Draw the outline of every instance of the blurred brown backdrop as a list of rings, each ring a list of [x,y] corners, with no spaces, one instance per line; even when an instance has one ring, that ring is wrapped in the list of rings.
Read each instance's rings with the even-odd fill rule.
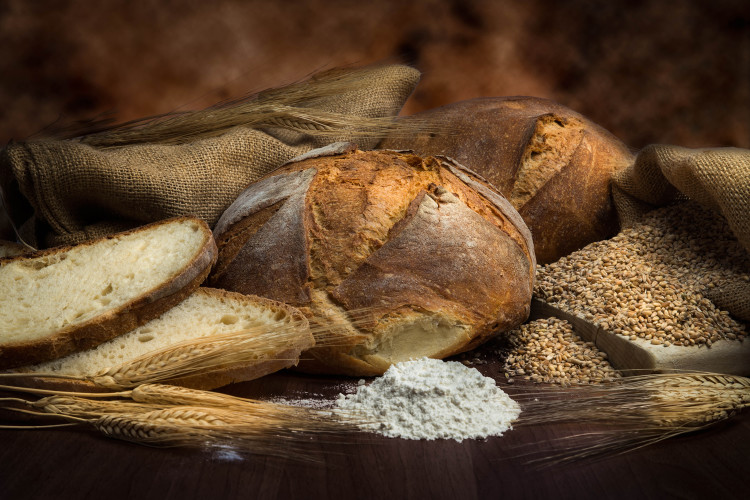
[[[360,65],[376,62],[407,62],[423,71],[423,80],[403,111],[409,113],[477,96],[532,95],[554,99],[592,118],[635,148],[656,142],[695,146],[750,146],[750,9],[746,0],[678,1],[637,0],[499,1],[465,0],[405,0],[356,1],[330,0],[272,1],[248,0],[48,1],[0,0],[0,142],[24,139],[72,121],[109,116],[121,121],[171,111],[206,107],[218,101],[302,79],[314,71],[342,65]]]

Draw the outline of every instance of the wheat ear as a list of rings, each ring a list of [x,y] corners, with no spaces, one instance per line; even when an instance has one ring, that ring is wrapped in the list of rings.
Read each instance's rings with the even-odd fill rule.
[[[137,415],[106,415],[90,421],[91,425],[106,436],[129,441],[144,445],[171,447],[223,448],[227,447],[237,452],[296,458],[308,458],[300,445],[303,438],[292,431],[284,431],[267,418],[253,417],[223,410],[181,406]]]
[[[151,383],[204,373],[234,365],[251,366],[256,363],[283,359],[277,354],[291,351],[295,352],[311,346],[314,342],[306,321],[293,321],[284,325],[272,327],[259,327],[226,334],[208,336],[181,342],[145,355],[90,376],[62,375],[58,373],[24,372],[15,372],[0,374],[1,378],[50,378],[87,381],[101,388],[112,390],[128,389],[144,383]],[[287,359],[292,364],[296,361],[296,357]]]
[[[703,429],[728,418],[750,406],[750,379],[745,377],[702,372],[688,373],[669,373],[634,376],[594,385],[571,386],[564,389],[517,391],[512,389],[508,392],[522,407],[521,418],[513,425],[519,426],[569,422],[593,425],[596,430],[559,439],[551,444],[559,448],[551,452],[534,453],[536,463],[552,464],[630,451],[683,434]]]
[[[310,435],[340,436],[358,429],[356,420],[339,418],[331,412],[255,401],[217,393],[158,385],[145,385],[117,394],[128,399],[101,400],[82,397],[53,395],[34,401],[17,398],[2,398],[0,403],[14,406],[21,403],[34,410],[25,410],[9,406],[5,409],[41,416],[51,416],[75,423],[90,425],[107,436],[147,445],[229,448],[239,453],[258,453],[302,459],[311,459],[303,444]],[[46,428],[50,426],[7,426],[21,429]],[[15,388],[20,393],[25,388]]]
[[[249,366],[266,361],[287,360],[290,366],[298,361],[297,352],[312,348],[316,344],[323,347],[332,347],[338,345],[349,345],[353,342],[361,342],[366,336],[361,334],[350,335],[344,339],[333,333],[331,325],[314,325],[312,329],[306,319],[299,319],[277,326],[260,325],[241,331],[203,337],[180,342],[94,374],[84,376],[68,375],[52,372],[45,373],[37,371],[1,373],[0,379],[43,378],[87,381],[100,388],[112,391],[126,390],[142,384],[155,383],[201,374],[231,366]],[[363,321],[355,318],[351,324],[358,324]]]
[[[219,104],[205,110],[165,114],[137,120],[78,137],[81,142],[101,148],[148,143],[177,144],[217,136],[234,127],[269,128],[284,128],[304,134],[336,140],[344,135],[350,138],[379,138],[385,135],[413,134],[415,130],[426,129],[435,125],[421,124],[419,119],[410,120],[408,128],[401,125],[397,119],[392,117],[372,117],[331,112],[323,108],[330,108],[330,100],[366,90],[372,87],[372,75],[368,69],[334,71],[316,75],[309,80],[266,91],[240,99]]]
[[[305,338],[300,326],[293,324],[270,328],[261,328],[226,334],[209,336],[175,344],[157,352],[148,354],[89,378],[96,385],[112,389],[120,389],[132,387],[145,383],[150,383],[203,373],[228,366],[242,364],[246,366],[262,361],[279,360],[278,353],[294,347],[300,349],[311,346],[313,341],[308,329],[309,340]],[[294,363],[296,358],[288,360]]]

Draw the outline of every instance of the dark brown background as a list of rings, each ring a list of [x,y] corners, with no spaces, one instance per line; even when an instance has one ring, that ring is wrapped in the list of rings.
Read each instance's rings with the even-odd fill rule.
[[[39,1],[5,0],[0,3],[0,142],[24,139],[46,127],[109,113],[120,121],[177,110],[201,108],[227,98],[289,83],[325,68],[387,61],[411,63],[424,72],[422,83],[405,108],[406,114],[476,96],[531,95],[552,98],[590,117],[636,148],[655,142],[692,146],[750,146],[750,10],[744,0],[681,1],[631,0],[504,1],[460,0],[373,1],[313,0],[286,2],[223,0],[209,2],[178,0]]]

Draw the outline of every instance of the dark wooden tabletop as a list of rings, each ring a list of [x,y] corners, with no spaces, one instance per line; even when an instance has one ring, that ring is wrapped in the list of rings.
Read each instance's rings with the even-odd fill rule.
[[[0,431],[0,495],[2,499],[47,498],[138,499],[277,498],[443,498],[462,499],[485,498],[565,498],[660,499],[671,498],[720,499],[747,498],[750,491],[745,475],[750,454],[750,415],[744,413],[706,430],[674,438],[625,454],[544,467],[527,463],[526,454],[545,449],[553,440],[592,429],[582,425],[547,424],[533,427],[517,427],[500,437],[460,442],[450,440],[420,441],[386,438],[371,434],[345,435],[334,439],[312,438],[303,445],[307,460],[261,456],[241,457],[233,453],[178,449],[157,449],[106,438],[83,430]],[[225,387],[222,391],[246,397],[331,400],[340,392],[353,388],[357,379],[311,376],[283,371],[262,379]],[[476,367],[488,375],[498,374],[491,364]]]

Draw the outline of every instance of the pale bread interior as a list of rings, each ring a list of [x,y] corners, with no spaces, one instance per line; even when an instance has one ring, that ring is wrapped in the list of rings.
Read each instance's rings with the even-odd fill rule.
[[[78,376],[92,375],[180,342],[213,335],[227,334],[247,330],[267,331],[272,328],[288,326],[297,320],[287,309],[272,306],[270,302],[244,295],[204,288],[199,288],[182,302],[159,317],[134,330],[102,344],[93,349],[76,353],[56,360],[24,368],[19,371]],[[309,335],[307,328],[301,328],[301,335]]]
[[[70,326],[83,323],[108,311],[112,311],[134,299],[155,289],[185,269],[206,245],[206,231],[195,219],[180,219],[173,222],[156,225],[109,239],[102,240],[35,257],[23,258],[7,261],[0,269],[0,344],[34,341]]]
[[[378,334],[372,337],[372,341],[368,344],[358,346],[355,350],[355,357],[362,359],[374,366],[387,368],[391,364],[423,357],[442,357],[446,351],[451,351],[469,342],[472,337],[471,327],[444,315],[424,313],[420,315],[411,314],[378,328]]]
[[[584,128],[583,124],[577,119],[567,119],[553,115],[544,115],[538,119],[533,135],[529,141],[523,154],[512,190],[508,199],[515,208],[519,208],[526,204],[539,190],[544,185],[570,163],[570,159],[581,141]]]

